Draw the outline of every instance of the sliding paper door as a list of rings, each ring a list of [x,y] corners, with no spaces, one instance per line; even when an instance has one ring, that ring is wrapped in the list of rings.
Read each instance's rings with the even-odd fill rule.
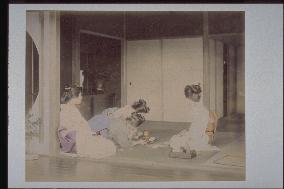
[[[141,98],[145,99],[149,105],[151,111],[144,117],[148,120],[155,121],[162,121],[162,100],[161,96],[162,91],[161,80],[162,73],[161,72],[161,40],[139,40],[137,41],[128,41],[127,44],[127,60],[126,58],[127,74],[126,78],[127,84],[127,104],[131,104],[132,102]]]
[[[216,111],[216,70],[216,45],[215,40],[211,39],[209,39],[209,76],[210,80],[209,81],[209,103],[210,101],[209,106],[210,111]]]
[[[224,71],[223,66],[224,62],[223,57],[223,43],[219,41],[216,41],[215,45],[216,59],[215,57],[216,69],[216,110],[217,114],[221,117],[223,117],[223,100],[224,102],[223,93],[223,77]]]
[[[162,69],[163,79],[162,83],[163,105],[163,121],[182,122],[190,122],[191,118],[190,117],[191,112],[193,111],[188,104],[188,100],[185,98],[184,91],[185,86],[194,83],[200,83],[203,87],[203,41],[201,37],[199,38],[193,38],[171,39],[166,39],[162,40]]]
[[[126,62],[127,68],[127,74],[126,78],[127,82],[127,103],[130,104],[135,100],[142,98],[146,100],[151,109],[149,115],[145,115],[147,120],[156,121],[185,122],[191,122],[191,112],[193,111],[188,104],[189,100],[185,98],[184,91],[185,86],[194,83],[200,83],[201,87],[203,87],[203,41],[201,37],[195,38],[170,39],[154,40],[149,40],[127,41],[127,58]]]
[[[210,100],[210,105],[209,107],[210,111],[215,111],[221,118],[223,115],[223,43],[219,41],[210,38],[209,43],[209,62],[210,68],[209,72],[210,84],[209,88]]]

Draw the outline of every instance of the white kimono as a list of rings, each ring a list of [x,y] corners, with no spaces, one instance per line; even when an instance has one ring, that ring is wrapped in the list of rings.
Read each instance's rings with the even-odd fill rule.
[[[129,105],[124,106],[124,107],[117,109],[110,114],[108,114],[110,118],[110,122],[109,132],[110,136],[120,147],[125,148],[130,147],[135,145],[135,142],[133,142],[133,138],[137,135],[138,129],[130,124],[126,119],[127,118],[131,117],[131,114],[136,110]]]
[[[171,138],[169,142],[173,152],[180,152],[184,149],[194,149],[197,151],[201,151],[218,150],[218,148],[209,144],[208,143],[208,137],[205,132],[208,123],[213,121],[215,120],[210,120],[209,115],[209,111],[203,106],[202,102],[197,102],[189,101],[190,110],[191,114],[190,116],[191,120],[191,125],[189,129],[182,130],[181,132]]]
[[[84,119],[79,111],[76,106],[72,103],[72,99],[68,104],[62,104],[61,106],[60,119],[60,126],[61,128],[65,128],[71,131],[74,130],[76,131],[76,150],[78,155],[83,157],[100,158],[101,158],[113,155],[116,153],[116,146],[111,140],[107,139],[102,136],[98,136],[92,135],[92,133],[91,129],[88,124],[88,122]]]
[[[121,118],[125,119],[132,116],[131,115],[131,114],[136,111],[135,110],[134,108],[131,107],[133,106],[127,105],[123,107],[118,109],[113,113],[112,117],[115,118]]]

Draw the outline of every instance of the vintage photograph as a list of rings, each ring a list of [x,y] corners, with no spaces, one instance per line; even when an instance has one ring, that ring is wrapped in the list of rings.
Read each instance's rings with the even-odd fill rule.
[[[25,181],[30,182],[46,181],[51,182],[93,182],[104,181],[108,182],[175,181],[246,181],[245,97],[245,11],[69,11],[58,11],[27,10],[26,14],[25,107],[25,154]]]

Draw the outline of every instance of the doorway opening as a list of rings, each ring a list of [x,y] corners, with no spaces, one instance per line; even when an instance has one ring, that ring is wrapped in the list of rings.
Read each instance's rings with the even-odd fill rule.
[[[82,84],[83,98],[82,107],[85,114],[87,120],[97,114],[101,113],[104,109],[112,107],[121,107],[121,40],[108,36],[89,33],[80,32],[80,72],[84,79]]]
[[[227,88],[228,82],[227,82],[228,80],[227,75],[228,77],[228,70],[227,72],[229,58],[228,53],[229,53],[228,51],[228,47],[225,43],[223,46],[223,113],[225,118],[228,114],[227,105],[228,104],[227,101],[227,94],[228,86]]]

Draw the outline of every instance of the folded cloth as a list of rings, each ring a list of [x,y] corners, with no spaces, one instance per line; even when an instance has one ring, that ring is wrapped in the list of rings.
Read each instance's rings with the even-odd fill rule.
[[[61,127],[61,128],[58,129],[58,136],[60,144],[60,147],[63,152],[68,153],[75,153],[76,151],[76,145],[75,147],[76,141],[76,131],[74,130],[70,130]]]
[[[88,123],[92,131],[96,133],[109,128],[110,124],[110,120],[108,116],[104,114],[99,114],[97,115],[96,115],[88,121]]]

